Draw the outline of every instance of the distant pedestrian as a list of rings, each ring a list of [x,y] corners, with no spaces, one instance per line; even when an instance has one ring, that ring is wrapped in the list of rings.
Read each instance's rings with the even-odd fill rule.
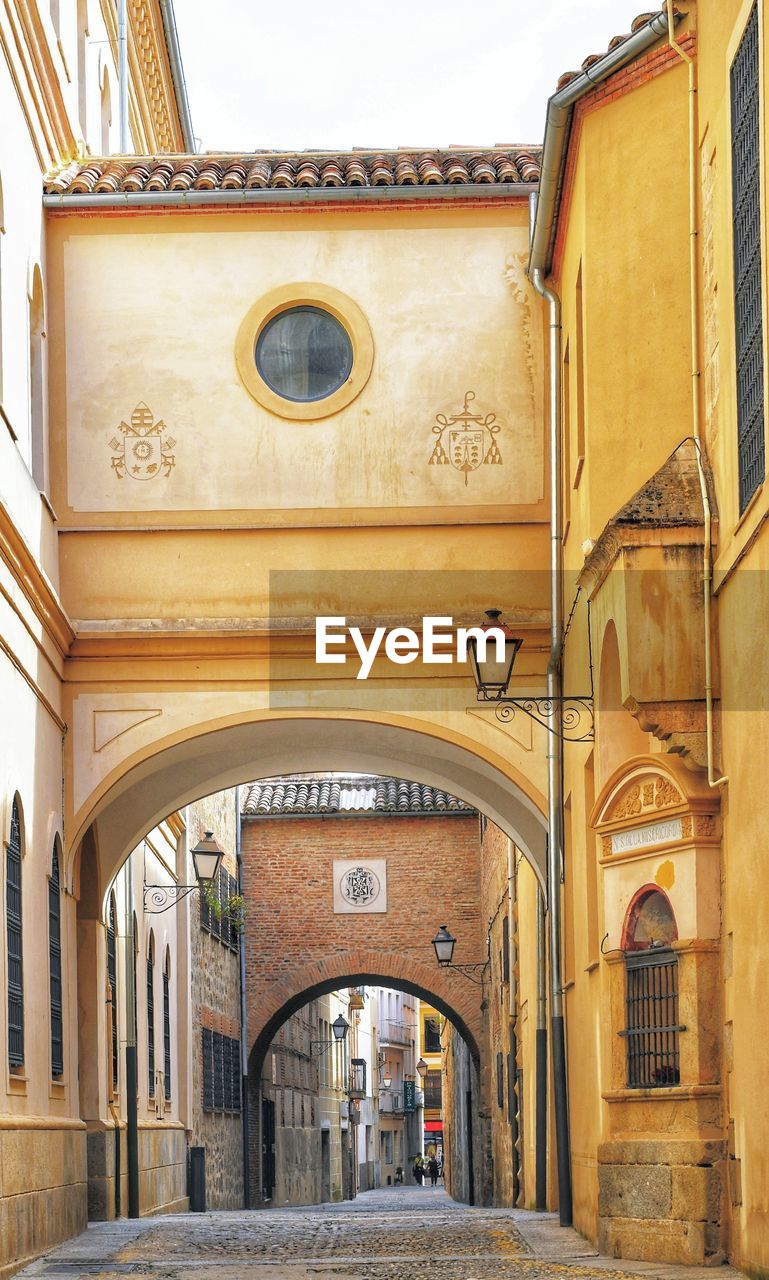
[[[415,1180],[418,1185],[422,1185],[423,1177],[425,1172],[423,1159],[421,1153],[418,1153],[414,1159],[413,1164],[413,1172]]]
[[[437,1159],[435,1155],[432,1155],[429,1159],[427,1165],[427,1170],[429,1174],[432,1188],[436,1188],[440,1171],[440,1167]]]

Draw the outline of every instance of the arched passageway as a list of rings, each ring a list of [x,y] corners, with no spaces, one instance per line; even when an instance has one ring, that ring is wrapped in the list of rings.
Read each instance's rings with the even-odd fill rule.
[[[76,849],[91,824],[95,829],[102,898],[119,867],[142,838],[171,811],[211,793],[251,780],[290,773],[353,771],[396,776],[442,788],[481,811],[510,837],[530,862],[542,884],[546,876],[545,800],[537,785],[508,759],[474,738],[422,719],[342,712],[267,713],[195,725],[184,732],[149,743],[147,747],[121,760],[101,783],[85,794],[70,830],[74,832],[71,848]]]
[[[488,1106],[484,1104],[484,1077],[479,1046],[465,1019],[440,994],[440,982],[426,978],[430,985],[392,975],[395,967],[371,957],[369,970],[345,969],[340,961],[338,975],[300,988],[267,1018],[251,1048],[248,1065],[247,1141],[249,1170],[249,1205],[256,1208],[354,1198],[357,1191],[414,1180],[412,1169],[415,1155],[428,1150],[428,1128],[440,1130],[439,1153],[454,1173],[453,1195],[469,1203],[490,1203],[492,1187],[484,1152],[488,1144]],[[425,1125],[424,1106],[436,1106],[420,1093],[428,1075],[440,1077],[440,1068],[428,1073],[428,1062],[418,1060],[422,1047],[420,1004],[446,1018],[441,1057],[451,1067],[442,1079],[453,1087],[437,1099],[441,1124]],[[338,1126],[339,1100],[343,1099],[344,1123],[335,1135],[336,1181],[329,1178],[329,1132]],[[331,1018],[343,1008],[343,1043],[331,1036]],[[304,1128],[312,1091],[313,1129]],[[412,1082],[407,1104],[407,1080]],[[353,963],[367,958],[350,956]]]

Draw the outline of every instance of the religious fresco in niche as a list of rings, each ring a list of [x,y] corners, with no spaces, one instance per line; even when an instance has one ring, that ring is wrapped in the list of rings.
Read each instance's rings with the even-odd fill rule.
[[[470,390],[465,393],[463,409],[455,415],[437,414],[432,432],[436,439],[428,465],[450,465],[464,475],[464,482],[467,487],[470,473],[483,465],[501,465],[503,460],[496,439],[502,428],[495,412],[483,413],[472,412],[471,404],[476,398],[475,393]]]
[[[161,474],[169,476],[177,460],[173,452],[177,440],[166,434],[168,429],[162,419],[154,421],[152,412],[144,402],[139,402],[131,415],[130,423],[121,420],[118,429],[122,434],[122,439],[115,434],[109,442],[109,448],[113,451],[111,465],[119,479],[126,477],[142,481],[150,480]]]

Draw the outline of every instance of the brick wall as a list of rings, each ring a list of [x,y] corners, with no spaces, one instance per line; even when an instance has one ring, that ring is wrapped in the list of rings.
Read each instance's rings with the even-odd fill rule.
[[[241,837],[246,903],[246,954],[249,1042],[251,1053],[249,1136],[251,1155],[252,1204],[260,1203],[261,1101],[255,1073],[262,1073],[264,1056],[281,1023],[308,1000],[313,991],[343,988],[352,978],[397,987],[409,984],[459,1024],[467,1035],[476,1058],[481,1054],[482,1019],[479,988],[460,974],[439,968],[430,942],[440,924],[446,923],[458,940],[453,960],[472,964],[484,960],[486,921],[480,903],[479,827],[477,814],[454,816],[407,816],[243,818]],[[358,856],[387,858],[387,912],[382,914],[333,914],[332,860]],[[477,1075],[468,1053],[468,1072]]]
[[[460,816],[390,817],[244,818],[241,837],[245,880],[249,1044],[277,1030],[269,1021],[284,1016],[310,997],[302,994],[325,983],[330,990],[359,975],[396,987],[405,981],[424,990],[463,1024],[476,1048],[480,1042],[480,1012],[477,990],[460,975],[438,968],[430,942],[439,924],[446,923],[458,939],[454,961],[476,962],[484,958],[484,930],[480,908],[478,817],[473,814]],[[333,914],[332,859],[357,856],[386,857],[388,908],[384,914]]]

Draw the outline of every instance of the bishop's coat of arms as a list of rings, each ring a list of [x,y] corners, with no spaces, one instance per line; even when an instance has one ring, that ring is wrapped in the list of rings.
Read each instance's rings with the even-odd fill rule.
[[[476,394],[469,390],[465,395],[462,411],[454,415],[437,414],[432,431],[436,439],[428,465],[451,465],[464,474],[464,482],[467,487],[469,474],[483,465],[497,465],[502,463],[502,458],[495,438],[502,428],[495,413],[482,414],[473,412],[470,406]]]
[[[114,435],[108,443],[113,452],[111,464],[118,478],[130,477],[137,480],[146,481],[161,473],[168,476],[177,461],[173,452],[176,442],[167,432],[166,424],[161,420],[154,421],[152,412],[144,402],[140,402],[133,411],[129,424],[122,420],[118,428],[121,437]]]

